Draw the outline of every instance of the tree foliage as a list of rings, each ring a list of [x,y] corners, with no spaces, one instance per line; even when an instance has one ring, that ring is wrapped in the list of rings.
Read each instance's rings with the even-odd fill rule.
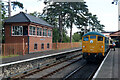
[[[78,3],[74,2],[55,2],[51,4],[49,3],[48,5],[47,3],[46,1],[47,6],[44,9],[42,14],[42,18],[43,16],[45,20],[55,27],[58,27],[59,31],[59,34],[60,40],[57,41],[62,42],[63,38],[63,29],[68,28],[70,28],[70,43],[72,40],[72,33],[73,23],[76,27],[77,25],[78,30],[79,28],[81,32],[98,31],[103,31],[104,25],[101,24],[96,15],[93,15],[93,14],[89,12],[88,7],[85,2],[76,2]]]
[[[74,24],[79,21],[77,20],[80,18],[84,18],[82,15],[86,13],[84,12],[89,10],[86,8],[88,6],[84,4],[86,3],[81,2],[79,3],[63,2],[64,3],[58,2],[54,2],[56,3],[50,4],[48,6],[44,8],[43,13],[43,17],[45,17],[46,21],[50,23],[52,25],[54,25],[54,27],[58,27],[59,29],[60,38],[60,42],[62,42],[63,38],[62,32],[65,27],[68,28],[70,28],[70,43],[72,39],[72,32],[73,24]],[[81,20],[80,22],[85,24],[84,21],[86,20]],[[77,23],[76,25],[78,25]]]
[[[8,18],[8,7],[10,6],[6,5],[4,4],[6,3],[2,2],[0,3],[1,9],[2,20],[1,18],[2,22],[1,20],[2,24],[3,25],[5,19]],[[17,1],[13,1],[11,2],[12,8],[15,12],[16,8],[17,7],[18,7],[22,9],[24,8],[22,3],[21,3]],[[3,33],[2,37],[2,41],[4,44],[4,26],[2,26],[2,35]]]
[[[80,34],[76,33],[74,33],[73,38],[74,43],[75,42],[79,42],[81,38]]]
[[[10,6],[4,4],[6,3],[2,2],[1,4],[2,8],[1,10],[2,16],[3,21],[6,17],[8,17],[7,13],[8,15],[8,7]],[[17,6],[18,7],[21,9],[25,8],[23,7],[23,3],[21,3],[17,1],[12,1],[11,3],[13,11],[14,9],[15,11]]]

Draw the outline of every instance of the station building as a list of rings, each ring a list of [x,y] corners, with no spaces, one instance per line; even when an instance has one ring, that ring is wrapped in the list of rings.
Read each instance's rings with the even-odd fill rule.
[[[120,30],[117,31],[110,34],[111,39],[117,40],[116,41],[115,44],[116,42],[116,47],[119,47],[120,49]]]
[[[101,32],[101,33],[110,39],[111,39],[110,34],[114,31],[104,31],[106,32]]]
[[[5,43],[23,43],[24,40],[24,44],[28,46],[27,51],[28,49],[28,53],[38,52],[40,51],[51,50],[52,48],[52,29],[53,29],[52,25],[49,24],[45,21],[40,18],[35,17],[31,15],[27,14],[23,12],[21,12],[5,20],[4,24],[5,30]]]

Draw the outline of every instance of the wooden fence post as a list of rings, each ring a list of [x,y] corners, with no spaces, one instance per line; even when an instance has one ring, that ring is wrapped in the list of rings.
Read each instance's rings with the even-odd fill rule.
[[[16,42],[14,45],[14,56],[16,53],[15,54],[16,47]]]
[[[24,52],[24,37],[23,40],[23,55],[25,55]]]
[[[5,55],[5,44],[3,44],[4,48],[4,57]]]
[[[57,39],[56,45],[56,49],[58,49],[58,41]]]

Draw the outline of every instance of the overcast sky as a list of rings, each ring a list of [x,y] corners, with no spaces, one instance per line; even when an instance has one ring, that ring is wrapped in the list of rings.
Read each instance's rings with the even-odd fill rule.
[[[96,14],[98,18],[98,20],[100,20],[102,24],[106,25],[105,26],[105,30],[108,31],[117,31],[118,29],[118,18],[117,20],[118,16],[118,6],[114,4],[112,4],[110,3],[114,0],[84,0],[88,6],[89,11],[93,14]],[[43,0],[18,0],[17,1],[20,1],[22,4],[23,2],[24,8],[23,10],[17,8],[15,12],[14,10],[12,13],[12,15],[14,15],[20,12],[21,11],[25,11],[27,8],[27,13],[34,12],[34,11],[41,12],[42,12],[42,10],[45,6],[43,2]],[[73,28],[73,33],[77,31],[80,31],[76,28]],[[16,0],[11,0],[12,1],[16,1]],[[3,0],[6,1],[8,0]]]

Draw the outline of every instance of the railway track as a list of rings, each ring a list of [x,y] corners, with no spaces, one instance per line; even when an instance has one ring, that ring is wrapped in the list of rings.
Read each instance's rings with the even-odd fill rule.
[[[72,80],[76,79],[85,80],[91,80],[94,74],[98,68],[99,66],[99,64],[89,63],[87,63],[79,67],[69,74],[62,79],[65,80]]]
[[[55,64],[49,65],[43,68],[39,68],[32,70],[28,72],[26,72],[23,74],[22,74],[12,77],[13,80],[24,79],[25,78],[29,78],[29,76],[36,74],[50,68],[58,65],[67,61],[80,57],[81,57],[81,54],[77,55],[76,55],[70,58],[64,60],[60,60],[60,61],[53,63]],[[59,69],[54,71],[39,78],[38,79],[44,78],[53,74],[59,71],[60,70],[61,70],[66,67],[76,62],[78,60],[74,61],[71,63],[66,65]],[[81,58],[78,59],[80,60]]]
[[[73,64],[82,59],[83,58],[80,58],[72,62],[61,67],[55,70],[54,70],[51,72],[43,76],[38,78],[37,80],[38,80],[50,77],[52,75],[53,75],[58,72],[64,69]]]
[[[44,79],[48,78],[46,79],[53,78],[57,78],[56,75],[60,77],[58,78],[63,78],[63,80],[71,80],[78,79],[87,80],[91,80],[94,74],[98,68],[100,64],[90,63],[88,63],[84,62],[84,61],[81,56],[81,54],[77,55],[76,55],[67,59],[60,60],[59,62],[55,62],[54,64],[46,66],[47,67],[42,68],[38,68],[29,72],[25,73],[15,77],[13,77],[13,80],[15,80],[19,78],[19,80],[23,79],[22,80],[29,78],[27,79],[33,78],[37,80]],[[69,67],[73,64],[76,63],[78,64],[76,65],[80,66],[73,69],[75,70],[68,71],[69,73],[66,77],[66,74],[64,74],[64,76],[59,75],[59,73],[63,72],[61,73],[63,74],[65,69]],[[77,63],[79,61],[81,60],[81,62],[85,63],[80,65]],[[58,66],[63,65],[60,67]],[[67,70],[69,70],[68,68]]]
[[[72,80],[76,79],[81,80],[91,80],[93,77],[95,73],[99,67],[99,65],[102,63],[100,62],[96,63],[87,63],[84,65],[77,68],[69,74],[62,79],[65,80]],[[107,54],[109,51],[108,49],[108,51]]]

